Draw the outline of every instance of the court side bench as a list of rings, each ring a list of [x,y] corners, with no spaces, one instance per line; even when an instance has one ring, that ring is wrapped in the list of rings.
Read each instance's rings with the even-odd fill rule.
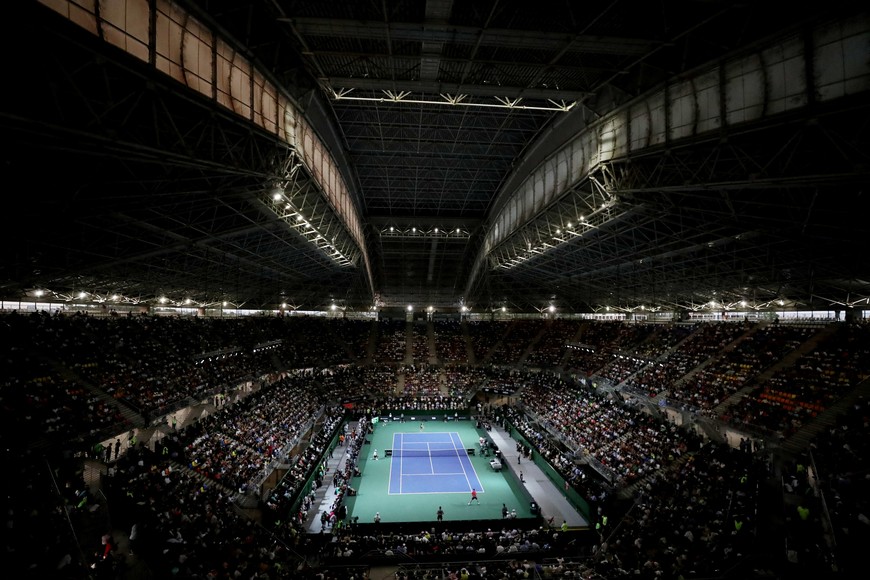
[[[467,448],[466,451],[469,456],[477,455],[476,454],[476,450],[473,448]],[[385,449],[385,456],[387,457],[391,457],[394,450],[390,449]]]

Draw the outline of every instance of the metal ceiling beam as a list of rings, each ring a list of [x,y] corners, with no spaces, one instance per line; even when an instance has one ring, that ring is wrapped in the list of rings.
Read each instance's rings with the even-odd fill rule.
[[[420,79],[425,80],[436,80],[440,73],[440,65],[444,42],[432,41],[424,41],[421,46],[420,65]],[[454,0],[426,0],[424,25],[425,28],[441,32],[447,29]]]
[[[351,49],[347,50],[315,50],[316,55],[324,61],[335,64],[351,62],[361,64],[375,62],[386,57],[384,53],[366,52]],[[593,66],[569,64],[562,64],[556,63],[546,65],[546,70],[554,74],[569,77],[582,75],[596,77],[605,73],[609,74],[613,72],[612,68]],[[473,53],[467,57],[446,56],[442,54],[439,61],[450,67],[464,67],[473,65],[483,68],[504,67],[507,61],[490,58],[479,57]],[[420,59],[417,55],[393,54],[389,57],[399,64],[399,70],[413,70]],[[519,60],[514,58],[510,60],[510,65],[519,69],[538,69],[542,67],[541,62],[532,60]],[[425,76],[421,74],[421,80],[434,80]]]
[[[317,80],[332,91],[334,99],[339,100],[363,97],[367,100],[379,102],[410,102],[436,105],[440,104],[469,105],[482,102],[467,100],[468,97],[500,97],[513,100],[519,99],[567,103],[562,107],[567,110],[570,103],[587,98],[592,93],[577,90],[533,87],[444,82],[435,80],[412,80],[327,76]],[[365,91],[373,91],[374,94],[349,93],[350,90]],[[450,101],[446,96],[466,97],[462,100]],[[514,108],[523,108],[523,103],[518,102]],[[500,108],[511,108],[505,101]],[[544,110],[559,110],[554,106]],[[411,93],[400,97],[399,92]]]
[[[461,44],[473,46],[479,42],[482,46],[531,50],[558,51],[570,42],[571,52],[581,54],[601,54],[635,56],[644,54],[657,43],[652,40],[591,35],[583,36],[548,32],[471,27],[467,26],[423,27],[418,23],[391,22],[387,23],[318,18],[290,18],[278,20],[290,23],[298,33],[307,37],[337,37],[370,40],[383,40],[388,33],[393,42],[419,42]],[[316,56],[316,48],[312,51]]]

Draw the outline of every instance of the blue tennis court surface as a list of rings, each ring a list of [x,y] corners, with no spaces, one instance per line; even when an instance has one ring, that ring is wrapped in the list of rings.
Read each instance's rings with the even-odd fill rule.
[[[459,435],[457,432],[433,432],[429,433],[394,433],[389,485],[389,494],[458,493],[470,493],[473,487],[480,493],[484,491]]]

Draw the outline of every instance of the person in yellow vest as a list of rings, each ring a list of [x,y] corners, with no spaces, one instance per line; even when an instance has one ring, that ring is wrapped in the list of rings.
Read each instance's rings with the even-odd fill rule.
[[[808,519],[810,514],[810,510],[806,506],[798,505],[797,510],[799,516],[802,521],[806,522]]]

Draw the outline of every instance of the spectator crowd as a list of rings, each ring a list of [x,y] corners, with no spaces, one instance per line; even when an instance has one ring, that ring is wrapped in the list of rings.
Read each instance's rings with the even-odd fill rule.
[[[491,578],[540,574],[643,578],[714,577],[758,551],[760,485],[770,476],[771,459],[742,444],[738,449],[702,438],[698,431],[681,427],[643,403],[661,401],[690,413],[787,439],[860,386],[870,373],[870,332],[862,324],[839,324],[829,328],[734,322],[657,325],[571,320],[379,322],[290,317],[213,320],[183,317],[62,315],[6,313],[0,316],[0,335],[4,344],[2,398],[8,427],[3,434],[7,457],[18,470],[7,508],[8,550],[19,558],[13,572],[53,569],[59,576],[79,577],[85,563],[105,567],[112,557],[115,539],[105,537],[92,562],[79,562],[62,547],[71,545],[64,522],[82,523],[96,502],[74,460],[88,457],[105,465],[105,495],[118,509],[118,526],[136,526],[136,550],[150,557],[160,577],[325,577],[323,570],[298,568],[299,554],[316,553],[324,561],[352,561],[362,554],[443,558],[465,562],[450,573]],[[468,411],[478,391],[501,397],[497,406],[477,400],[479,415],[518,434],[525,459],[541,458],[589,503],[594,545],[580,562],[540,562],[565,555],[570,537],[556,527],[374,533],[347,525],[344,499],[351,494],[369,418],[383,412]],[[856,547],[869,536],[865,481],[867,409],[861,398],[831,427],[812,440],[810,462],[787,480],[789,492],[825,500],[842,545]],[[117,434],[156,424],[175,409],[217,400],[214,410],[183,426],[161,423],[165,433],[147,443],[130,439],[125,451],[93,445]],[[337,438],[347,457],[340,471],[326,472],[326,462]],[[796,522],[821,516],[822,503],[802,500]],[[332,507],[320,513],[315,508],[315,491],[332,486]],[[242,516],[240,499],[258,498],[259,520]],[[313,517],[321,518],[328,537],[309,536],[304,524]],[[35,441],[64,451],[46,460],[34,453]],[[280,467],[281,478],[261,497],[263,479]],[[39,536],[48,528],[58,536],[47,542]],[[569,350],[569,341],[588,346],[587,350]],[[406,569],[399,576],[422,577]],[[360,421],[348,429],[350,415]]]

